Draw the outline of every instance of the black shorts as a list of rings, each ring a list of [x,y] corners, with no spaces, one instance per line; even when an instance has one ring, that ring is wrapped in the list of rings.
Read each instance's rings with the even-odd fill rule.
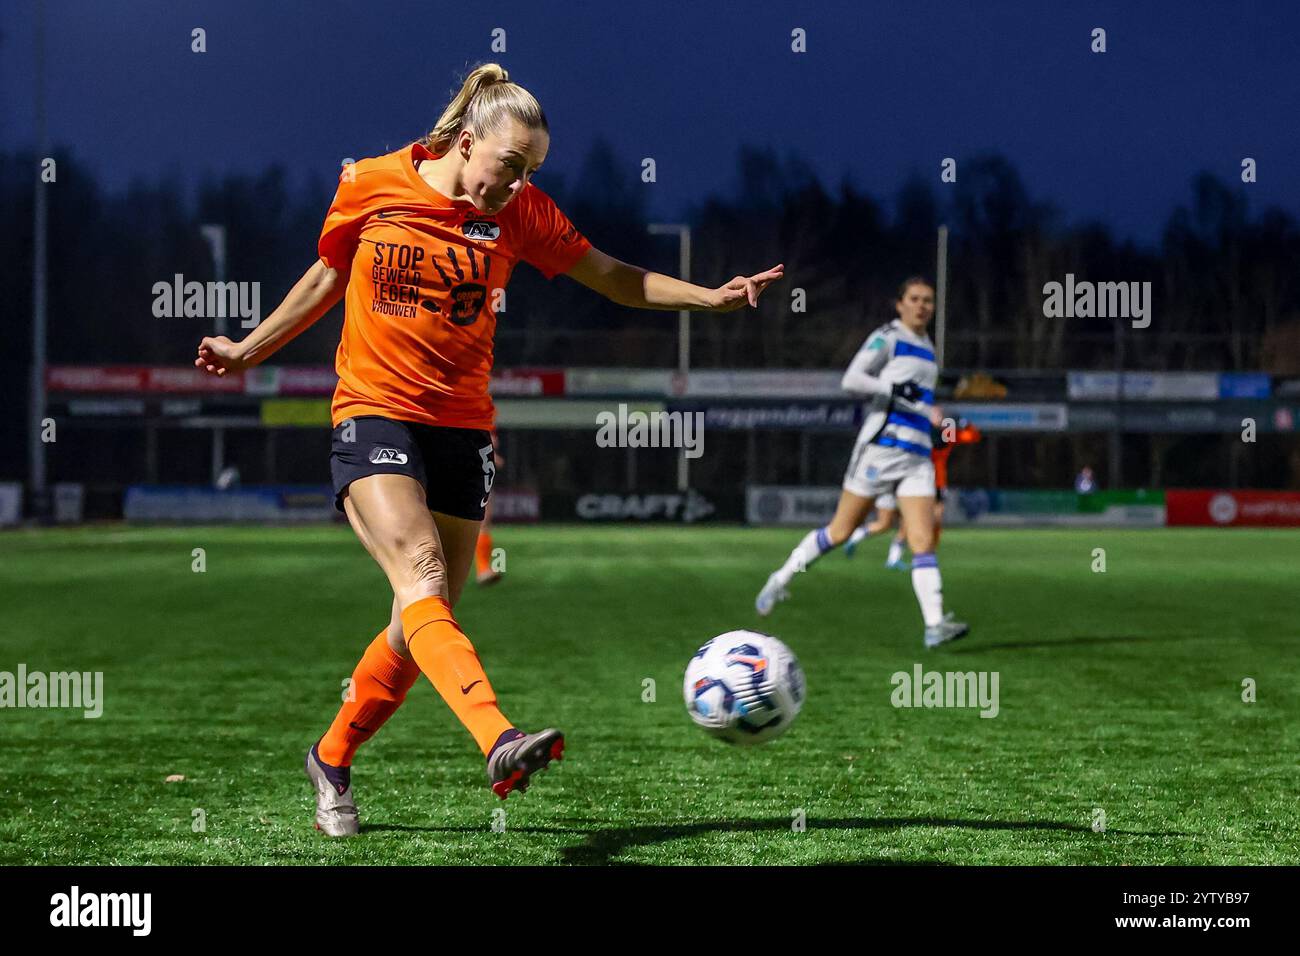
[[[372,416],[359,416],[342,423],[333,429],[330,462],[336,507],[342,512],[344,493],[353,481],[375,474],[400,474],[412,477],[424,487],[429,510],[471,520],[482,520],[495,476],[495,466],[491,437],[487,430],[428,425]]]

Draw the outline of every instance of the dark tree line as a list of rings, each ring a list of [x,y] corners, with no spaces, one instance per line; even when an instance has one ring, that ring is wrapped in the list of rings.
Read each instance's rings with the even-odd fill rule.
[[[1112,322],[1105,320],[1044,318],[1042,286],[1070,274],[1095,281],[1151,281],[1155,306],[1151,328],[1126,334],[1127,368],[1259,370],[1300,374],[1300,231],[1292,214],[1274,208],[1252,214],[1243,188],[1203,175],[1191,182],[1187,201],[1169,214],[1160,243],[1145,247],[1118,238],[1098,223],[1066,224],[1052,206],[1029,196],[1012,164],[997,155],[964,160],[956,185],[911,179],[893,197],[873,197],[846,181],[829,191],[799,158],[743,149],[732,193],[709,198],[692,209],[694,279],[709,285],[783,260],[789,278],[766,295],[756,315],[699,316],[692,324],[692,363],[698,367],[841,367],[873,326],[889,316],[896,285],[904,275],[933,272],[937,226],[951,227],[948,366],[974,370],[1111,368],[1114,360]],[[78,155],[62,150],[49,192],[49,358],[52,363],[186,364],[212,320],[153,317],[153,285],[177,274],[202,281],[213,278],[213,265],[199,226],[218,222],[228,229],[228,279],[261,282],[264,316],[314,259],[317,234],[334,189],[334,172],[324,168],[305,181],[282,168],[209,180],[190,191],[179,179],[135,183],[123,191],[106,191]],[[515,274],[498,328],[498,365],[673,366],[677,352],[675,316],[619,308],[564,279],[550,283],[524,265]],[[0,230],[3,347],[0,351],[0,398],[11,413],[0,417],[0,477],[24,476],[30,343],[33,190],[37,167],[33,155],[0,154]],[[651,185],[640,182],[639,167],[598,142],[577,169],[538,180],[594,243],[615,256],[662,271],[676,272],[675,243],[646,233]],[[1104,459],[1104,435],[1028,438],[1002,456],[1002,482],[1066,485],[1074,467]],[[1128,435],[1129,484],[1167,478],[1206,483],[1235,481],[1239,474],[1195,472],[1221,459],[1198,437]],[[331,364],[341,319],[338,308],[276,358],[287,364]],[[1266,486],[1285,484],[1282,447],[1240,473],[1241,481]],[[964,458],[964,482],[994,482],[991,457],[983,453]],[[207,452],[200,441],[191,449],[200,472]]]
[[[1048,319],[1042,314],[1043,284],[1072,274],[1096,281],[1151,281],[1155,305],[1152,326],[1127,337],[1127,365],[1146,369],[1232,369],[1300,373],[1300,231],[1292,214],[1273,208],[1252,216],[1244,192],[1205,174],[1194,180],[1186,203],[1170,213],[1159,246],[1147,247],[1116,238],[1101,224],[1066,225],[1051,205],[1030,197],[1013,166],[1001,156],[977,157],[961,163],[959,183],[942,185],[913,178],[888,200],[864,194],[847,181],[830,193],[801,159],[743,149],[732,195],[710,197],[691,210],[694,279],[707,285],[784,260],[789,280],[766,296],[757,315],[703,316],[693,324],[693,365],[835,367],[845,362],[871,326],[888,317],[896,283],[909,273],[933,273],[937,225],[951,227],[948,365],[970,369],[1110,368],[1113,324],[1107,319]],[[327,169],[296,188],[285,168],[203,181],[190,199],[181,181],[139,182],[117,193],[99,187],[91,167],[67,151],[56,154],[58,179],[49,189],[50,361],[57,363],[181,363],[211,321],[152,316],[153,285],[178,273],[198,281],[213,278],[213,265],[199,225],[220,222],[228,231],[228,279],[261,282],[263,315],[269,312],[313,259],[317,234],[335,184]],[[672,365],[676,354],[676,325],[671,316],[619,308],[564,279],[548,284],[532,269],[520,266],[510,287],[498,339],[498,364]],[[598,142],[578,169],[538,180],[593,242],[613,255],[663,271],[676,271],[675,245],[646,233],[648,189],[635,165]],[[0,153],[0,241],[3,245],[4,384],[7,400],[21,401],[30,343],[33,156]],[[286,363],[331,362],[340,316],[329,316],[282,355]],[[804,311],[795,311],[794,289],[802,290]]]

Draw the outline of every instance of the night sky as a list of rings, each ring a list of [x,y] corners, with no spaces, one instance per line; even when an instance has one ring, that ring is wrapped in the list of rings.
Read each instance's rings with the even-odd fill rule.
[[[888,200],[912,171],[930,177],[939,191],[961,187],[939,183],[941,158],[1000,151],[1018,168],[1033,197],[1056,204],[1068,221],[1101,220],[1123,236],[1154,241],[1175,204],[1188,201],[1190,177],[1205,169],[1238,186],[1242,157],[1257,159],[1259,182],[1247,187],[1254,211],[1275,203],[1300,216],[1300,54],[1300,5],[1285,3],[810,2],[404,3],[130,0],[47,0],[49,136],[95,167],[110,189],[170,174],[193,186],[204,174],[259,171],[274,161],[333,179],[342,158],[373,155],[401,145],[432,125],[467,66],[495,58],[540,98],[552,125],[552,150],[538,184],[554,169],[571,179],[594,139],[610,141],[656,216],[673,217],[711,193],[735,191],[737,149],[744,143],[801,156],[832,190],[847,176],[861,189]],[[34,0],[3,0],[0,4],[0,140],[7,151],[33,144]],[[640,184],[640,159],[656,158],[658,183]],[[1091,28],[1106,28],[1108,53],[1090,53]],[[206,28],[208,53],[190,53],[190,30]],[[791,29],[806,29],[808,53],[791,52]],[[508,52],[491,53],[491,31],[506,29]]]

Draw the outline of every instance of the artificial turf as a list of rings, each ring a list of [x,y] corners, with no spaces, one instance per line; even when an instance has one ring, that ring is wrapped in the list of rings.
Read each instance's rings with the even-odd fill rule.
[[[71,709],[0,709],[0,864],[548,864],[923,863],[974,864],[1239,864],[1300,862],[1300,816],[1293,793],[1300,731],[1297,595],[1300,533],[1250,530],[948,530],[940,548],[947,603],[974,626],[967,640],[927,653],[908,576],[882,569],[883,542],[869,541],[851,561],[833,552],[794,581],[793,597],[760,623],[752,597],[801,532],[777,529],[541,525],[498,528],[508,575],[493,589],[468,587],[457,614],[480,653],[506,713],[527,729],[558,725],[568,736],[567,758],[503,805],[488,791],[481,754],[423,678],[393,720],[358,754],[353,779],[364,828],[359,839],[332,842],[312,830],[312,794],[301,769],[304,751],[326,728],[357,657],[387,619],[391,598],[381,575],[345,527],[100,528],[7,532],[0,537],[0,671],[103,671],[104,715],[92,720]],[[798,653],[809,687],[804,711],[785,737],[756,748],[734,748],[708,738],[685,716],[680,687],[686,660],[709,636],[743,626],[775,632]],[[895,708],[891,674],[924,669],[999,673],[999,714],[986,720],[974,709]],[[1244,679],[1255,681],[1257,700],[1243,701]]]

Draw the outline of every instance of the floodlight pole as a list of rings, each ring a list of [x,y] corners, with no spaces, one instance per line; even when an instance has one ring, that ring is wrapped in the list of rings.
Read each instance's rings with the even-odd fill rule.
[[[36,153],[37,168],[34,182],[33,259],[33,321],[32,364],[29,386],[31,420],[29,424],[29,473],[33,510],[40,517],[44,517],[48,503],[46,499],[47,477],[43,421],[46,409],[47,325],[47,234],[48,226],[46,184],[43,178],[42,165],[48,154],[46,117],[45,56],[45,0],[38,0],[36,7],[35,91]]]
[[[1114,423],[1110,437],[1110,486],[1114,491],[1122,488],[1124,415],[1125,392],[1124,371],[1125,364],[1123,326],[1121,318],[1117,316],[1114,321],[1114,340],[1116,389],[1114,411]]]
[[[945,361],[947,277],[948,227],[942,224],[938,229],[936,275],[936,301],[935,342],[937,365],[939,369],[943,369]]]
[[[209,246],[214,266],[214,275],[216,283],[224,283],[226,276],[226,231],[224,226],[216,224],[205,224],[200,227],[201,234]],[[224,468],[225,450],[225,428],[217,425],[212,431],[212,483],[215,487]],[[215,317],[215,336],[227,335],[226,318],[223,309],[219,309],[220,314]]]
[[[679,242],[679,272],[681,280],[691,282],[691,227],[686,224],[676,224],[654,223],[647,226],[650,235],[677,235]],[[682,308],[679,312],[678,333],[678,357],[677,372],[684,384],[688,379],[690,366],[690,311]],[[678,490],[684,492],[689,489],[689,462],[684,447],[678,463]]]

